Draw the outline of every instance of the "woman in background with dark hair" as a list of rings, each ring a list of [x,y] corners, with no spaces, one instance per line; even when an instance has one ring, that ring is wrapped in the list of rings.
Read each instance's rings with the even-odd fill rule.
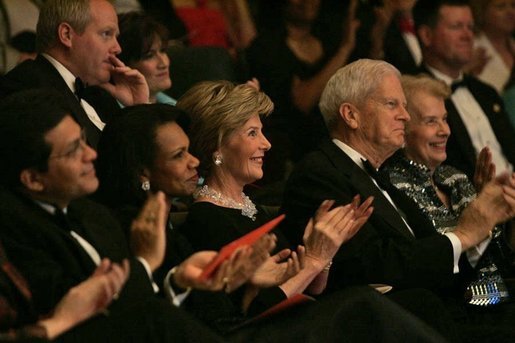
[[[139,70],[146,78],[149,88],[149,99],[151,103],[163,103],[175,105],[176,101],[163,92],[173,86],[169,73],[170,60],[167,54],[168,40],[168,29],[147,14],[136,12],[129,12],[119,15],[119,24],[120,34],[117,39],[123,51],[117,57],[132,68]]]

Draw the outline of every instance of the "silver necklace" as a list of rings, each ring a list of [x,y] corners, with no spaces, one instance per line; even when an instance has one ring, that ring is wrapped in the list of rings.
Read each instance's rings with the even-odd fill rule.
[[[208,185],[204,185],[196,190],[194,194],[194,198],[205,197],[211,199],[225,207],[241,210],[241,214],[255,221],[258,211],[254,203],[250,199],[249,197],[242,192],[241,195],[243,200],[242,202],[238,202],[231,198],[225,196],[221,193],[215,190],[208,187]]]

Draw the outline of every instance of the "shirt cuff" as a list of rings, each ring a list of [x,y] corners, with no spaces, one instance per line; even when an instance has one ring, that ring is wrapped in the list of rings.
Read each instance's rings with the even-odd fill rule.
[[[461,242],[457,236],[453,233],[449,232],[444,234],[450,241],[452,245],[453,250],[454,262],[453,273],[458,275],[459,271],[459,261],[462,251],[462,247]]]
[[[466,251],[467,256],[468,260],[471,265],[471,266],[475,268],[479,260],[485,251],[488,247],[489,243],[491,242],[491,238],[489,237],[483,241],[482,242]]]
[[[149,280],[151,283],[154,293],[158,293],[159,292],[159,288],[157,284],[154,282],[151,269],[148,263],[144,258],[137,256],[136,258],[143,266],[149,278]]]
[[[167,274],[163,282],[164,292],[167,298],[174,306],[179,307],[185,300],[191,292],[191,287],[188,287],[185,291],[181,293],[177,293],[172,286],[173,282],[172,280],[173,276],[177,269],[177,267],[173,267]]]

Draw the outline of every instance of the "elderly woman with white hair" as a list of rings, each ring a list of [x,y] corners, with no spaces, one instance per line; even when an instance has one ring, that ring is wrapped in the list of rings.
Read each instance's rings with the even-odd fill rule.
[[[442,234],[454,231],[458,223],[461,213],[476,197],[476,188],[465,174],[453,167],[445,165],[447,140],[451,133],[447,120],[447,112],[445,108],[445,99],[451,94],[449,87],[442,82],[424,75],[414,76],[405,76],[400,79],[408,101],[407,109],[411,116],[411,120],[406,125],[405,146],[384,163],[381,171],[388,176],[392,184],[416,202],[417,206],[433,225],[435,230]],[[469,301],[473,304],[493,305],[508,299],[508,293],[498,268],[505,274],[514,275],[510,260],[499,257],[512,255],[511,250],[505,243],[500,228],[496,227],[490,237],[468,250],[466,254],[468,260],[478,273],[479,279],[474,281],[468,289]],[[491,162],[491,154],[486,146],[479,156],[476,171],[476,186],[479,191],[485,181],[492,179],[495,173],[495,167]],[[475,286],[484,285],[484,291],[478,291]]]

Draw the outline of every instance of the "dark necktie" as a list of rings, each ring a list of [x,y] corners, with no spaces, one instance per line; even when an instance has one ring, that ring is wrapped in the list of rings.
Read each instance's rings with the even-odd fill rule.
[[[399,18],[398,20],[398,24],[399,30],[403,33],[410,33],[415,34],[414,22],[412,18]]]
[[[60,208],[56,207],[55,208],[54,216],[59,226],[64,229],[68,231],[72,231],[72,226],[70,221],[68,217]]]
[[[382,189],[389,193],[389,189],[393,188],[392,187],[391,183],[389,181],[385,176],[380,173],[372,166],[368,160],[363,160],[362,158],[362,162],[367,172],[377,183]]]
[[[467,83],[466,78],[462,78],[461,80],[456,80],[452,82],[451,87],[452,92],[454,93],[458,88],[463,87],[467,87],[468,84]]]
[[[75,94],[80,101],[82,99],[84,95],[84,91],[86,87],[82,81],[78,76],[75,80]]]

